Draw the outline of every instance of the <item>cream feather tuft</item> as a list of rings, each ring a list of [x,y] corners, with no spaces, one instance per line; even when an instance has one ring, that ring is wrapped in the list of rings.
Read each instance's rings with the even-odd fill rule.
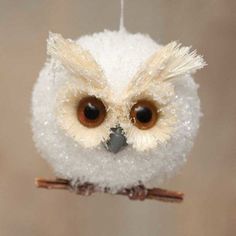
[[[196,70],[203,68],[206,64],[202,57],[202,56],[197,55],[195,51],[190,52],[191,47],[181,47],[181,44],[177,44],[177,42],[172,42],[167,45],[162,47],[162,48],[151,56],[143,65],[138,72],[130,82],[127,88],[126,92],[126,96],[131,97],[135,95],[139,94],[148,89],[152,85],[154,81],[158,81],[163,82],[172,79],[191,74],[196,72]]]
[[[191,47],[181,47],[181,45],[174,41],[170,43],[166,46],[162,48],[160,52],[154,55],[152,59],[152,67],[159,67],[160,72],[160,79],[162,80],[166,80],[179,77],[179,76],[183,76],[194,73],[199,69],[203,68],[206,64],[202,56],[198,55],[197,54],[196,50],[192,51],[193,52],[190,51]],[[151,67],[150,73],[152,73],[156,71],[154,70],[153,72]]]
[[[75,77],[80,79],[96,88],[101,89],[106,86],[106,79],[104,78],[104,74],[102,70],[88,51],[83,49],[80,45],[69,39],[65,39],[59,34],[54,33],[50,32],[49,37],[47,41],[47,53],[53,57],[61,62],[64,67],[72,73]]]

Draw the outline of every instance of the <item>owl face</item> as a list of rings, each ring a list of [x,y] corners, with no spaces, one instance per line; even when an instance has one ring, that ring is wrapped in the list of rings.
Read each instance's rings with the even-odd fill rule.
[[[51,57],[44,67],[34,88],[32,108],[33,112],[33,119],[32,124],[35,142],[42,154],[54,168],[57,175],[66,178],[94,183],[102,187],[109,187],[115,190],[148,181],[154,177],[160,182],[163,178],[172,174],[185,160],[186,153],[191,149],[192,141],[198,127],[200,111],[196,85],[190,75],[204,65],[203,59],[194,52],[190,52],[188,47],[181,47],[174,42],[163,47],[157,44],[147,36],[125,32],[106,32],[82,37],[77,41],[67,40],[57,34],[50,34],[48,41],[48,53]]]

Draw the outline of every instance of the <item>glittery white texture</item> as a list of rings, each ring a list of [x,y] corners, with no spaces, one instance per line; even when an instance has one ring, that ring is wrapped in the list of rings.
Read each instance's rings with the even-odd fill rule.
[[[115,155],[107,151],[102,143],[93,147],[85,147],[65,131],[59,124],[57,110],[60,103],[58,96],[64,87],[75,86],[74,96],[79,98],[77,86],[79,82],[56,60],[52,58],[45,65],[42,70],[33,90],[32,107],[32,126],[35,143],[42,156],[50,163],[58,176],[73,179],[79,178],[81,182],[88,181],[97,184],[102,187],[110,187],[114,191],[120,188],[135,185],[140,181],[144,183],[154,178],[160,183],[164,179],[171,176],[183,165],[190,150],[199,125],[200,105],[197,91],[198,87],[190,75],[182,75],[177,78],[159,85],[155,81],[151,89],[135,95],[140,98],[146,93],[165,109],[171,118],[175,117],[174,127],[166,142],[160,142],[154,147],[145,151],[138,150],[134,147],[141,144],[145,147],[145,142],[149,143],[158,130],[136,130],[128,137],[129,145]],[[89,51],[95,60],[101,67],[117,103],[122,101],[121,96],[142,65],[155,53],[162,48],[148,36],[140,34],[131,34],[125,31],[115,32],[105,31],[105,32],[82,37],[76,41],[81,47]],[[88,141],[96,138],[85,129],[77,134],[80,138]],[[163,124],[167,127],[172,125],[163,120]],[[115,123],[115,118],[109,123],[112,127]],[[131,98],[129,104],[123,104],[130,107],[133,102]],[[132,126],[130,122],[123,126]],[[79,89],[83,92],[83,84]],[[172,70],[173,73],[182,73]],[[66,101],[66,96],[62,103]],[[137,86],[134,90],[138,90]]]

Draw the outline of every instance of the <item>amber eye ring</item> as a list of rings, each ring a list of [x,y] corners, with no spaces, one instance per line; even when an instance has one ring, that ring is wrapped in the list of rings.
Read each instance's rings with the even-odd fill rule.
[[[157,106],[152,102],[147,100],[139,100],[133,105],[130,111],[130,117],[131,121],[136,127],[140,129],[145,130],[152,128],[156,123],[158,119],[159,115]]]
[[[101,100],[93,96],[89,96],[82,98],[79,102],[79,103],[77,107],[77,117],[80,123],[84,126],[90,128],[94,128],[99,126],[105,120],[106,116],[106,110],[105,106]]]

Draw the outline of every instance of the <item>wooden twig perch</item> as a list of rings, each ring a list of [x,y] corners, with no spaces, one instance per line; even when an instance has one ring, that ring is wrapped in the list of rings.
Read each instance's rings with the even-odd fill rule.
[[[166,202],[179,202],[183,201],[184,194],[180,192],[171,191],[158,188],[147,189],[147,188],[142,185],[139,185],[133,188],[125,188],[115,193],[117,195],[124,195],[129,197],[129,199],[134,200],[139,200],[152,199],[161,201]],[[59,189],[72,191],[78,194],[86,196],[97,192],[111,193],[112,194],[108,188],[102,189],[102,190],[98,188],[94,185],[90,183],[76,184],[72,184],[71,180],[59,179],[50,180],[42,178],[36,178],[35,183],[38,188],[53,189]]]

